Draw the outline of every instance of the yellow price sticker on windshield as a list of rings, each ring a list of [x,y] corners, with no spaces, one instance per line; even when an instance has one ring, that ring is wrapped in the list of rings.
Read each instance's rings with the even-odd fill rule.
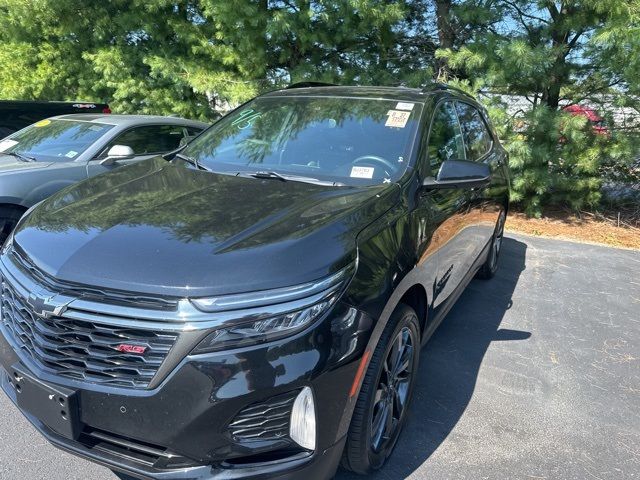
[[[43,127],[48,125],[52,122],[50,120],[46,119],[44,120],[42,120],[34,124],[35,127]]]
[[[387,120],[385,124],[386,127],[405,128],[406,125],[410,117],[411,112],[407,111],[393,110],[389,110]]]

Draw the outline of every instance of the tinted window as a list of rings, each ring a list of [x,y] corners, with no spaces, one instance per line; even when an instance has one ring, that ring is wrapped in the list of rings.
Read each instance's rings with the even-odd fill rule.
[[[465,160],[465,154],[462,134],[454,105],[450,102],[445,102],[438,106],[434,115],[429,138],[428,155],[433,171],[436,172],[442,162],[448,160]]]
[[[65,120],[42,120],[14,134],[0,143],[0,152],[16,152],[43,161],[72,161],[85,151],[95,142],[112,129],[112,125],[89,122]]]
[[[185,130],[183,126],[163,125],[146,126],[136,127],[123,133],[110,143],[106,150],[115,145],[123,145],[131,147],[136,155],[154,154],[167,152],[178,148],[185,135]]]
[[[257,99],[224,117],[206,132],[192,141],[183,153],[198,160],[201,164],[215,171],[233,173],[249,173],[268,170],[283,174],[303,176],[319,180],[349,184],[377,184],[390,182],[400,177],[406,169],[409,153],[420,115],[421,104],[388,100],[320,97],[268,97]]]
[[[479,159],[489,152],[492,146],[492,138],[484,121],[479,111],[474,107],[465,103],[457,103],[459,118],[463,129],[467,155],[467,159],[475,161]]]

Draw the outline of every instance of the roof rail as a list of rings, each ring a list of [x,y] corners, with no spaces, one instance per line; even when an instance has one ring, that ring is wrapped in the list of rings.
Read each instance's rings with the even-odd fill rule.
[[[433,83],[430,87],[424,87],[423,92],[430,91],[431,86],[431,90],[435,89],[447,91],[452,91],[463,95],[473,99],[473,96],[467,92],[459,88],[455,87],[442,83]]]
[[[284,89],[308,88],[322,87],[333,86],[338,86],[338,85],[330,83],[311,81],[307,81],[303,82],[299,82],[291,84]]]

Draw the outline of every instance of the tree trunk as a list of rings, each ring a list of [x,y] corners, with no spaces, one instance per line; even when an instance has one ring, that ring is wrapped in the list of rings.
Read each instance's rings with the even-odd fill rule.
[[[451,24],[451,14],[452,0],[435,0],[437,27],[438,31],[439,45],[439,49],[452,49],[455,41],[455,34]],[[439,59],[435,62],[438,69],[437,76],[447,78],[451,73],[450,69],[445,59]]]
[[[569,42],[570,34],[570,30],[567,24],[567,20],[574,12],[562,3],[559,11],[553,3],[548,7],[552,22],[551,27],[551,33],[552,47],[556,56],[555,60],[550,71],[547,87],[543,90],[542,103],[551,109],[556,110],[559,108],[560,95],[562,86],[568,83],[569,79],[569,73],[566,58],[571,48]]]

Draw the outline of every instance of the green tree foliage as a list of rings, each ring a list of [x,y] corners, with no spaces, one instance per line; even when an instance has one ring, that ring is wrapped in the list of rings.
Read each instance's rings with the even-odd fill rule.
[[[236,0],[232,2],[217,0],[84,0],[0,0],[0,98],[93,99],[109,101],[115,111],[129,113],[169,113],[200,118],[211,118],[209,93],[215,93],[221,100],[235,103],[248,99],[262,91],[295,81],[306,79],[368,84],[395,83],[409,79],[415,84],[424,82],[429,73],[420,74],[427,63],[412,49],[405,27],[409,8],[403,1],[386,2],[371,0],[306,1],[302,0]]]
[[[577,208],[599,204],[603,172],[618,171],[633,158],[633,132],[621,130],[598,136],[584,118],[563,114],[563,105],[608,102],[598,110],[608,114],[608,105],[640,107],[640,0],[124,0],[0,0],[0,98],[108,101],[115,112],[128,113],[174,114],[207,120],[217,117],[212,107],[239,103],[257,94],[295,81],[316,80],[347,84],[422,85],[431,80],[450,81],[469,90],[514,95],[530,99],[531,107],[512,118],[506,114],[506,105],[494,102],[490,109],[509,152],[515,177],[513,199],[535,215],[548,203],[562,203]]]

